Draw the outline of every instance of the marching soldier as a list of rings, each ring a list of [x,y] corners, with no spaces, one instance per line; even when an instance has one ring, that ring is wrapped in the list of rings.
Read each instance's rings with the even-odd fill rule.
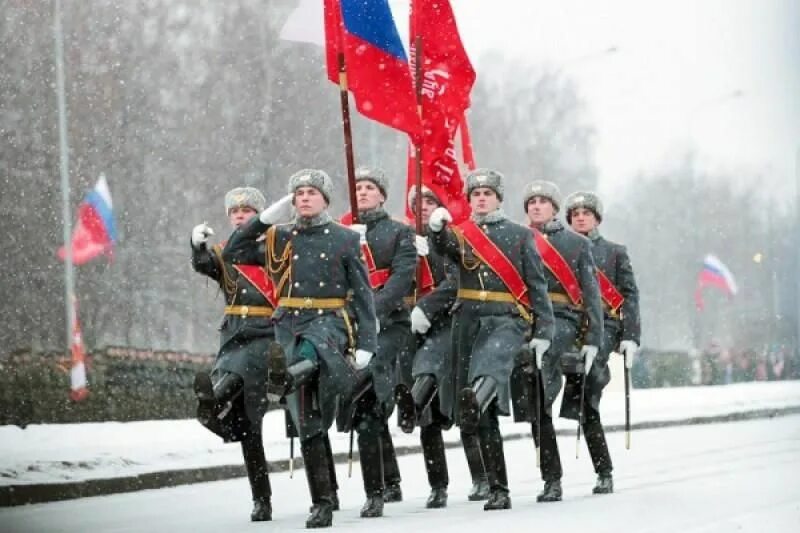
[[[262,267],[248,265],[234,265],[223,259],[222,245],[208,246],[208,238],[214,231],[204,222],[193,229],[191,238],[192,252],[192,265],[194,270],[209,277],[218,283],[226,298],[225,315],[220,329],[221,335],[220,347],[211,373],[199,372],[195,378],[194,388],[198,401],[198,420],[211,431],[220,436],[227,442],[240,441],[254,505],[251,515],[253,521],[271,521],[271,490],[261,431],[262,419],[267,409],[266,390],[266,354],[275,341],[273,328],[270,322],[274,307],[274,296],[271,283]],[[231,190],[225,196],[225,209],[231,224],[235,230],[252,218],[265,207],[266,201],[261,192],[251,186]]]
[[[415,425],[419,425],[423,456],[431,492],[426,504],[426,508],[444,508],[447,503],[449,478],[442,432],[452,426],[453,372],[450,350],[451,319],[450,310],[456,299],[457,283],[457,265],[436,253],[431,253],[427,235],[415,235],[415,244],[418,255],[418,283],[416,304],[411,313],[412,347],[414,351],[413,366],[410,370],[412,386],[410,391],[402,385],[397,397],[402,431],[411,433]],[[471,470],[475,471],[476,482],[483,478],[483,490],[488,498],[488,488],[476,436],[461,434],[465,449],[472,449]],[[442,204],[430,189],[422,186],[421,217],[423,228],[427,228],[430,214]],[[408,204],[412,212],[416,212],[416,186],[409,191]]]
[[[408,298],[412,293],[416,264],[416,254],[413,231],[403,223],[391,219],[383,206],[387,196],[388,181],[382,169],[362,166],[356,169],[355,189],[358,209],[358,223],[350,227],[361,235],[361,247],[368,270],[369,280],[374,292],[375,310],[379,327],[377,352],[366,370],[371,378],[371,385],[342,406],[338,421],[339,431],[355,429],[358,434],[358,448],[366,498],[360,514],[366,518],[383,516],[384,502],[401,502],[400,474],[388,422],[393,409],[398,364],[410,357],[409,348],[410,324]]]
[[[332,523],[333,489],[325,434],[334,420],[338,396],[350,397],[357,378],[357,370],[367,367],[377,348],[375,309],[367,272],[361,259],[358,234],[334,222],[327,210],[333,185],[327,174],[320,170],[305,169],[296,173],[289,180],[290,194],[263,211],[248,224],[236,231],[226,249],[234,263],[264,263],[273,281],[279,300],[273,318],[277,339],[286,355],[272,350],[269,355],[268,394],[284,396],[300,441],[312,501],[311,514],[306,523],[307,528],[329,527]],[[289,205],[293,205],[296,213],[293,223],[277,225]],[[254,255],[252,242],[266,232],[264,245]]]
[[[543,491],[536,497],[539,502],[561,501],[562,496],[561,478],[562,470],[552,417],[552,405],[562,386],[562,375],[566,373],[566,384],[559,416],[578,420],[588,437],[587,423],[581,419],[581,403],[587,376],[603,372],[595,358],[602,340],[602,313],[594,263],[588,239],[566,229],[556,218],[561,202],[561,193],[554,183],[540,180],[528,184],[524,198],[524,207],[532,228],[537,249],[545,266],[548,294],[551,301],[555,318],[555,332],[552,345],[542,358],[537,356],[533,373],[535,382],[514,379],[512,385],[515,389],[515,420],[532,421],[534,441],[540,449],[540,470],[545,483]],[[534,402],[529,401],[533,395],[537,395]],[[518,373],[515,378],[523,377]]]
[[[603,206],[599,197],[593,192],[576,192],[567,197],[565,205],[567,221],[575,231],[589,238],[592,244],[592,254],[595,261],[604,314],[603,341],[592,371],[586,379],[585,434],[598,480],[593,492],[597,494],[613,492],[612,465],[600,418],[599,407],[602,391],[611,379],[607,363],[610,353],[617,349],[624,355],[626,367],[630,369],[639,346],[640,332],[640,321],[638,301],[638,291],[632,267],[625,246],[607,240],[601,236],[598,229],[603,217]]]
[[[509,415],[509,379],[514,367],[516,354],[525,341],[531,338],[530,348],[538,353],[544,352],[551,342],[553,331],[553,316],[540,259],[530,230],[508,220],[501,207],[503,196],[503,175],[494,170],[478,169],[466,176],[467,193],[472,210],[472,218],[457,225],[445,225],[453,219],[444,207],[436,208],[430,217],[431,242],[435,251],[457,263],[459,270],[459,283],[453,321],[453,351],[456,366],[455,379],[458,400],[454,405],[454,419],[464,433],[477,433],[490,486],[490,496],[484,510],[511,509],[511,504],[498,415]]]

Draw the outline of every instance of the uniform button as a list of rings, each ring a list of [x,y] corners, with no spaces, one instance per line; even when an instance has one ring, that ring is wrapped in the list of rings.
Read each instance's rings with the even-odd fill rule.
[[[297,235],[299,233],[295,230],[293,230],[292,233],[293,235]]]
[[[299,312],[300,311],[296,310],[292,313],[296,316],[299,316]]]
[[[241,294],[245,294],[247,293],[247,289],[245,288],[243,288],[241,292],[243,293]]]
[[[299,255],[295,254],[293,257],[294,261],[295,260],[299,259]]]
[[[486,231],[488,230],[488,226],[487,225],[483,225],[482,228],[485,232]]]
[[[318,315],[322,315],[323,314],[323,310],[322,309],[318,309]]]
[[[300,283],[299,282],[295,282],[294,285],[294,287],[299,287],[300,285]]]
[[[320,281],[319,284],[320,287],[324,287],[325,285],[324,281]]]
[[[324,258],[323,259],[327,256],[326,255],[324,252],[320,254],[320,258]]]
[[[328,234],[329,233],[329,229],[327,228],[325,229],[324,230],[324,234]]]

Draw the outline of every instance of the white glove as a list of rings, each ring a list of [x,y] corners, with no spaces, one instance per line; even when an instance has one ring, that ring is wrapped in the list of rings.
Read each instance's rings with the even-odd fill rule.
[[[290,217],[294,195],[292,194],[288,194],[272,204],[259,214],[259,218],[262,223],[269,225],[275,224]]]
[[[198,225],[193,228],[191,238],[191,242],[193,247],[198,248],[201,244],[205,244],[208,240],[209,236],[215,234],[212,228],[208,226],[208,224],[204,222],[204,223]]]
[[[599,350],[597,346],[591,345],[583,345],[580,354],[584,357],[585,369],[584,374],[588,375],[591,370],[592,365],[594,361]]]
[[[425,334],[431,326],[431,323],[425,314],[420,308],[415,306],[412,310],[410,315],[411,323],[411,329],[412,333]]]
[[[444,222],[452,222],[452,216],[446,208],[442,207],[437,207],[431,214],[429,220],[429,227],[432,231],[437,232],[441,231],[444,226]]]
[[[352,224],[349,228],[358,233],[360,237],[360,244],[366,244],[367,240],[366,239],[367,226],[363,224]]]
[[[429,255],[429,246],[428,241],[426,237],[421,235],[415,235],[415,240],[414,245],[416,249],[417,255],[423,257]]]
[[[360,349],[357,349],[355,353],[355,364],[356,368],[360,370],[366,368],[370,362],[374,354],[368,351]]]
[[[630,340],[625,340],[620,342],[620,351],[624,357],[625,363],[626,368],[631,369],[632,367],[634,358],[637,353],[639,348],[638,344],[634,341]]]
[[[544,355],[551,345],[551,341],[544,339],[538,338],[534,338],[529,342],[529,346],[532,351],[534,351],[536,360],[536,367],[540,370],[542,369],[543,359]]]

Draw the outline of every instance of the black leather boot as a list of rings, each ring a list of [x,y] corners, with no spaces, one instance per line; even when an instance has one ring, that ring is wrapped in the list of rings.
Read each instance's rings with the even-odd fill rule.
[[[613,478],[611,473],[607,473],[603,474],[599,474],[597,480],[595,487],[593,489],[593,494],[608,494],[613,493]]]
[[[253,431],[245,437],[241,443],[244,460],[253,499],[253,509],[251,513],[251,521],[268,521],[272,520],[271,495],[271,488],[269,479],[268,466],[264,454],[262,435]]]
[[[381,440],[381,434],[383,421],[373,416],[366,416],[357,426],[358,432],[357,445],[358,443],[359,458],[366,497],[366,501],[361,510],[360,516],[364,518],[379,517],[383,515],[384,499],[384,481],[383,458]]]
[[[215,415],[216,398],[214,397],[213,385],[209,374],[205,372],[198,372],[195,376],[193,385],[193,389],[198,402],[197,417],[201,424],[207,425]]]
[[[511,500],[507,490],[499,489],[493,489],[490,493],[488,501],[484,505],[484,511],[499,510],[504,510],[511,509]]]
[[[554,480],[552,481],[546,481],[543,491],[537,495],[537,502],[554,502],[562,500],[562,488],[560,480]]]
[[[405,433],[412,433],[415,427],[416,413],[412,395],[407,386],[403,384],[398,384],[395,389],[395,399],[397,407],[398,426]]]
[[[388,424],[383,422],[380,440],[382,457],[383,470],[384,490],[383,494],[384,502],[389,503],[401,502],[403,498],[402,491],[400,486],[401,480],[397,458]]]
[[[447,502],[447,487],[449,483],[449,476],[441,427],[435,425],[422,426],[420,437],[424,461],[428,479],[432,492],[426,504],[427,508],[438,508],[445,507]]]
[[[479,501],[488,499],[489,495],[489,488],[488,479],[485,471],[480,449],[479,440],[477,435],[464,433],[462,430],[461,435],[462,443],[467,461],[473,484],[468,496],[468,501]]]
[[[426,508],[432,509],[439,508],[445,508],[447,505],[448,494],[446,488],[433,488],[426,502]]]
[[[494,400],[496,396],[496,383],[493,378],[486,376],[482,376],[476,380],[471,388],[466,388],[462,389],[460,399],[460,406],[461,428],[464,433],[476,433],[478,430],[478,425],[480,418],[486,411]]]
[[[491,410],[483,415],[479,428],[479,440],[486,470],[490,491],[489,498],[483,510],[503,510],[511,508],[502,437],[496,412]]]
[[[309,516],[306,522],[306,528],[323,528],[332,526],[333,510],[333,491],[331,483],[330,469],[328,464],[326,447],[322,435],[317,435],[301,443],[301,449],[305,464],[305,469],[312,500],[312,505]]]
[[[338,495],[338,482],[336,474],[335,463],[332,453],[332,450],[328,434],[325,432],[323,439],[325,445],[328,465],[329,467],[330,478],[332,494],[331,498],[334,512],[340,510],[340,505]]]

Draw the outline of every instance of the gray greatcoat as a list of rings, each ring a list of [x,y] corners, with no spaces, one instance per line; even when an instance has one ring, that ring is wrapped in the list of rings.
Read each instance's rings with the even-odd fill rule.
[[[269,318],[261,316],[224,315],[220,329],[220,347],[213,366],[212,375],[228,372],[241,376],[244,382],[242,402],[236,401],[233,409],[226,418],[231,422],[225,426],[231,430],[226,436],[232,440],[240,440],[246,432],[252,429],[260,431],[261,421],[267,410],[266,385],[267,370],[266,358],[270,343],[275,342],[275,331]],[[217,282],[224,294],[227,305],[242,305],[264,307],[271,307],[265,296],[227,261],[223,260],[223,250],[219,244],[209,248],[204,243],[196,248],[192,247],[192,265],[194,270],[209,277]]]
[[[544,387],[544,403],[542,407],[548,414],[552,414],[552,405],[561,389],[562,383],[561,357],[568,352],[579,352],[584,344],[601,347],[603,332],[602,309],[590,243],[588,239],[566,228],[556,219],[544,225],[543,234],[565,260],[575,275],[581,290],[582,302],[580,307],[565,303],[554,302],[555,332],[552,344],[544,356],[541,374]],[[515,421],[532,421],[532,409],[536,405],[531,403],[532,383],[530,376],[518,369],[513,378]],[[569,375],[559,415],[569,418],[578,418],[581,381],[578,376]],[[556,294],[566,297],[567,292],[551,271],[545,266],[548,294]],[[587,391],[591,390],[592,378],[603,373],[607,361],[600,361],[598,357],[587,380]]]
[[[499,414],[509,415],[509,381],[520,347],[532,336],[551,340],[553,333],[553,316],[540,256],[536,250],[530,230],[509,220],[498,210],[477,221],[480,228],[506,257],[520,274],[528,290],[533,318],[533,325],[528,322],[514,303],[458,299],[454,307],[452,352],[454,357],[456,394],[464,388],[471,387],[474,381],[481,376],[490,376],[497,382],[497,410]],[[457,263],[459,271],[459,288],[507,293],[508,289],[503,281],[490,267],[478,258],[471,246],[449,225],[439,232],[431,232],[431,241],[436,251]],[[460,425],[458,403],[454,402],[454,422]]]
[[[367,369],[370,375],[377,402],[372,405],[380,418],[387,419],[394,408],[394,390],[397,383],[399,369],[411,356],[409,350],[410,322],[409,318],[410,306],[404,299],[413,294],[413,289],[417,255],[414,245],[414,233],[408,226],[391,218],[383,207],[359,213],[359,222],[367,225],[366,240],[377,271],[387,269],[390,273],[385,283],[373,287],[376,316],[380,325],[377,341],[378,348]],[[337,424],[340,431],[349,431],[356,402],[344,401],[340,409],[340,414]]]
[[[374,353],[377,348],[374,300],[366,269],[361,259],[358,233],[330,220],[326,212],[309,222],[301,219],[289,224],[268,226],[256,218],[233,234],[229,243],[232,262],[255,262],[266,266],[281,297],[347,299],[346,309],[294,309],[279,305],[273,317],[277,340],[284,350],[289,366],[304,357],[299,350],[303,339],[314,345],[320,369],[315,387],[303,387],[286,396],[286,403],[302,441],[327,431],[334,420],[339,397],[349,397],[358,377],[352,362],[351,350],[362,349]],[[244,244],[267,232],[265,242],[255,254]]]
[[[432,324],[430,328],[425,334],[412,336],[412,345],[414,351],[413,366],[410,373],[414,379],[424,375],[432,375],[436,378],[437,396],[436,413],[429,406],[420,414],[418,422],[421,427],[435,422],[447,426],[452,419],[452,413],[455,396],[451,335],[452,331],[452,322],[451,309],[455,302],[458,285],[458,267],[456,263],[445,258],[431,249],[429,255],[419,260],[428,262],[432,274],[434,285],[432,290],[417,300],[416,304]]]

